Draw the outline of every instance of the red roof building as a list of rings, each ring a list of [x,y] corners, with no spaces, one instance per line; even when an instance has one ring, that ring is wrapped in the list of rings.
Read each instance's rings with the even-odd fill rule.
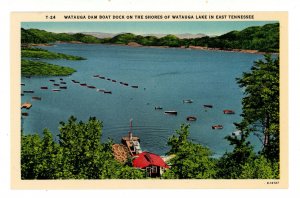
[[[147,174],[152,177],[159,176],[163,172],[165,168],[169,168],[169,167],[160,156],[152,153],[147,152],[143,152],[139,154],[134,156],[135,157],[133,160],[133,167],[144,169],[146,169]],[[159,170],[161,171],[158,171]]]

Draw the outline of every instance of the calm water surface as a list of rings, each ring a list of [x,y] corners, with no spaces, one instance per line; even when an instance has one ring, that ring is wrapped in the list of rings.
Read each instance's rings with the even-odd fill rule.
[[[128,134],[129,128],[129,120],[133,118],[133,133],[141,138],[141,149],[163,155],[168,149],[166,144],[168,139],[182,123],[190,123],[190,138],[195,142],[207,146],[218,156],[232,149],[224,137],[236,131],[233,122],[240,122],[242,90],[236,83],[235,78],[240,77],[243,72],[249,71],[254,60],[261,59],[263,55],[226,52],[178,49],[148,48],[138,48],[123,46],[63,44],[43,48],[48,50],[85,57],[88,60],[80,61],[56,60],[42,60],[50,63],[73,67],[78,71],[69,77],[62,77],[68,89],[57,92],[50,91],[57,88],[48,80],[54,78],[57,83],[61,77],[41,77],[21,78],[23,83],[22,90],[34,90],[36,93],[22,95],[22,102],[29,101],[34,105],[29,111],[29,116],[23,119],[22,124],[25,134],[32,133],[42,134],[43,128],[49,128],[56,136],[58,132],[59,121],[66,121],[72,114],[80,120],[86,121],[90,116],[94,116],[103,121],[103,138],[105,142],[109,136],[116,142],[120,142],[121,137]],[[112,94],[106,94],[72,83],[72,79],[103,89],[112,91]],[[118,81],[114,82],[92,77],[97,74]],[[197,117],[197,122],[186,122],[186,116],[193,115]],[[164,114],[165,110],[176,110],[179,115],[173,116]],[[227,115],[223,114],[223,109],[233,109],[237,114]],[[220,130],[212,130],[211,125],[221,124],[224,128]],[[32,101],[31,96],[40,96],[42,101]],[[212,109],[203,108],[204,103],[213,105]],[[192,99],[194,103],[183,103],[183,99]],[[252,136],[252,141],[259,145],[257,138]],[[129,86],[120,85],[119,81],[127,82]],[[41,90],[40,86],[48,86],[49,90]],[[155,110],[154,106],[162,106],[163,110]],[[131,87],[131,85],[138,85],[137,89]]]

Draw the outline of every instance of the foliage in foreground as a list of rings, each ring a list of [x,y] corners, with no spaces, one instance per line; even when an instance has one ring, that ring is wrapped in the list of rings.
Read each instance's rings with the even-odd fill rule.
[[[117,179],[135,179],[144,178],[144,173],[140,170],[132,168],[126,165],[123,165],[116,161],[113,156],[111,146],[111,142],[105,143],[101,143],[102,129],[102,123],[94,118],[90,118],[86,123],[76,121],[76,118],[70,117],[67,123],[61,122],[59,128],[60,134],[58,143],[53,140],[52,134],[49,130],[45,129],[42,138],[36,134],[34,135],[22,135],[21,144],[21,175],[22,179]]]
[[[77,71],[69,67],[61,66],[56,65],[43,62],[26,60],[21,60],[21,75],[24,76],[65,76],[70,75],[75,72]]]
[[[215,163],[211,156],[212,152],[208,148],[204,147],[200,144],[193,143],[192,141],[188,140],[189,130],[189,125],[181,125],[180,129],[176,131],[176,135],[174,135],[168,140],[168,144],[171,148],[167,155],[175,154],[175,157],[170,160],[171,168],[164,174],[164,178],[173,179],[206,179],[213,178],[216,172]]]
[[[280,177],[279,170],[279,139],[280,135],[279,126],[279,59],[270,55],[265,55],[265,59],[261,60],[255,61],[253,66],[250,72],[244,73],[242,77],[237,79],[238,84],[243,88],[245,88],[245,96],[242,100],[243,110],[242,116],[243,120],[239,123],[234,124],[241,133],[240,136],[226,136],[227,140],[235,147],[233,151],[222,156],[218,163],[219,170],[217,174],[217,178],[259,178],[263,179],[267,178],[272,179]],[[255,135],[262,141],[262,148],[258,154],[254,153],[253,148],[248,140],[249,135]]]

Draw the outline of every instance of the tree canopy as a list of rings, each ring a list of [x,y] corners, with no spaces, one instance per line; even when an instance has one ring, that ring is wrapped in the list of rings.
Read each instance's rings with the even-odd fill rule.
[[[169,152],[167,154],[171,155],[172,154],[176,156],[170,160],[171,168],[164,174],[164,178],[173,179],[192,179],[190,178],[199,179],[205,179],[214,178],[216,172],[215,169],[215,162],[211,157],[212,153],[209,149],[199,144],[194,143],[188,139],[189,131],[189,125],[181,125],[180,129],[176,131],[176,135],[173,135],[168,141],[168,145],[171,147]]]
[[[270,55],[265,55],[265,60],[261,60],[255,61],[252,67],[250,72],[244,72],[242,78],[238,78],[237,81],[241,88],[245,88],[245,96],[242,101],[243,107],[243,114],[242,114],[244,121],[248,123],[248,128],[254,133],[261,137],[263,144],[263,151],[268,159],[276,161],[280,160],[279,159],[279,61],[278,57],[275,58]]]
[[[143,171],[121,164],[117,161],[114,158],[111,146],[111,142],[103,143],[101,142],[102,130],[102,123],[94,118],[91,118],[85,123],[81,121],[77,122],[76,118],[71,116],[67,123],[61,122],[59,128],[58,143],[54,141],[51,133],[49,130],[45,129],[43,133],[43,137],[36,135],[24,135],[22,132],[21,147],[21,175],[22,179],[117,179],[131,179],[144,178],[145,175]]]

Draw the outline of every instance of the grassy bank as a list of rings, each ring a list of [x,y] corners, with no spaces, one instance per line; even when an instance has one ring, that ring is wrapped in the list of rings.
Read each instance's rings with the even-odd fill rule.
[[[21,54],[22,58],[34,58],[51,59],[58,59],[75,60],[85,60],[85,58],[77,56],[70,55],[59,53],[51,52],[43,49],[37,48],[26,48],[21,50]]]
[[[70,75],[75,72],[77,71],[69,67],[60,66],[43,62],[39,62],[26,60],[22,60],[21,63],[21,75],[24,76],[65,76]]]

